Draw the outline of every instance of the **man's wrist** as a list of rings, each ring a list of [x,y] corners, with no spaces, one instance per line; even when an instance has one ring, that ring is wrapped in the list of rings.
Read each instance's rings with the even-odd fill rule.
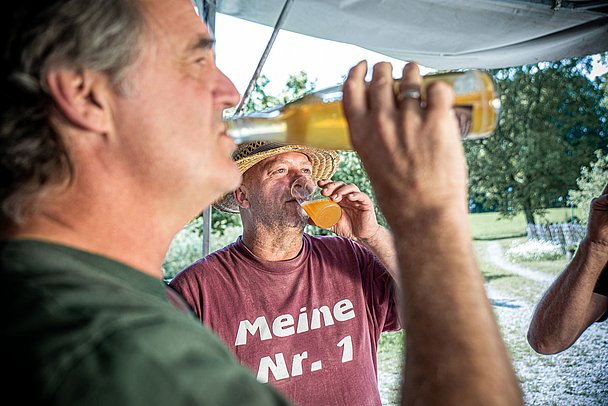
[[[583,255],[590,260],[603,262],[608,261],[608,245],[604,244],[603,242],[599,242],[591,240],[586,236],[580,243],[576,254]]]
[[[392,217],[388,212],[385,216],[392,227],[393,234],[404,233],[408,233],[408,230],[415,229],[429,230],[434,229],[440,230],[449,227],[456,226],[468,232],[469,228],[468,211],[456,206],[452,206],[446,207],[440,207],[416,210],[409,213],[405,212]]]
[[[379,223],[373,233],[368,236],[364,237],[355,237],[354,239],[355,241],[364,245],[369,248],[370,246],[374,246],[382,236],[381,237],[382,231],[382,230],[386,230]]]

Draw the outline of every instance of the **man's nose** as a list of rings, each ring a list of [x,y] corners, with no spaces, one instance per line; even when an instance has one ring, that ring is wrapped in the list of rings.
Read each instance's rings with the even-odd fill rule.
[[[240,95],[237,89],[231,80],[219,69],[217,69],[219,83],[217,88],[217,92],[216,96],[219,98],[219,102],[225,106],[225,108],[235,107],[240,101]]]
[[[297,185],[301,187],[304,187],[312,183],[311,179],[308,177],[303,175],[302,176],[300,172],[294,172],[294,173],[291,177],[291,181],[292,185]]]
[[[291,193],[293,197],[300,198],[305,198],[311,194],[315,187],[311,179],[307,177],[300,174],[291,182]]]

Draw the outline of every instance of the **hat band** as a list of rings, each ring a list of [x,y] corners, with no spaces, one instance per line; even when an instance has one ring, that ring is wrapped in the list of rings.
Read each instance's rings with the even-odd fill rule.
[[[286,146],[289,144],[285,144],[273,142],[268,142],[270,143],[263,144],[253,150],[247,152],[247,155],[235,157],[235,160],[241,159],[263,152],[275,149]]]

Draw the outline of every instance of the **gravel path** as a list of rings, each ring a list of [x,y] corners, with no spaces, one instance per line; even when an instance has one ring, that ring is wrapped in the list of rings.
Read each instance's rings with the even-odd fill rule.
[[[527,329],[536,303],[529,303],[511,294],[503,293],[486,284],[487,295],[491,301],[507,346],[512,355],[515,371],[521,382],[526,405],[608,405],[608,323],[596,323],[588,328],[572,347],[559,354],[547,356],[538,354],[529,347],[526,340]],[[530,280],[530,283],[542,283],[544,289],[548,288],[555,277],[510,263],[504,258],[497,243],[488,244],[487,254],[493,264],[507,271]]]
[[[502,269],[511,273],[536,282],[546,283],[550,284],[554,279],[554,277],[545,273],[529,269],[508,261],[503,255],[502,249],[499,243],[495,242],[490,242],[487,246],[487,256],[491,263]]]
[[[520,380],[526,405],[591,406],[608,406],[608,322],[596,323],[587,329],[572,347],[557,355],[546,356],[538,354],[531,349],[526,340],[527,329],[536,303],[531,303],[509,292],[501,292],[488,283],[485,288],[494,310],[506,344],[512,358],[515,371]],[[506,272],[528,280],[530,284],[538,284],[543,290],[549,287],[555,276],[553,276],[509,262],[503,255],[500,245],[495,242],[488,242],[486,249],[487,259],[495,266]],[[385,400],[388,392],[394,391],[398,384],[400,377],[399,371],[389,371],[379,370],[379,384],[384,406],[396,406]]]

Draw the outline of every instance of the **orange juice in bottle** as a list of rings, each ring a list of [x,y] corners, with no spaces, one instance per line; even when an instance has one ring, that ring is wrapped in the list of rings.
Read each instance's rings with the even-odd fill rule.
[[[226,121],[228,134],[234,138],[237,143],[264,140],[292,144],[302,144],[326,149],[343,150],[352,149],[348,127],[342,108],[342,86],[336,86],[315,92],[279,107],[261,112],[231,118]],[[483,71],[471,70],[463,72],[453,72],[427,75],[423,77],[421,96],[422,101],[426,99],[425,87],[438,79],[453,86],[455,96],[454,110],[458,119],[462,138],[467,139],[483,138],[490,135],[496,127],[500,106],[500,101],[491,75]],[[399,82],[395,81],[395,92],[398,92]]]
[[[427,75],[423,78],[422,99],[425,100],[425,87],[435,81],[443,81],[451,85],[455,93],[454,107],[463,139],[473,139],[482,138],[491,135],[495,129],[500,111],[500,100],[492,76],[487,72],[472,70],[464,72],[453,72]]]

